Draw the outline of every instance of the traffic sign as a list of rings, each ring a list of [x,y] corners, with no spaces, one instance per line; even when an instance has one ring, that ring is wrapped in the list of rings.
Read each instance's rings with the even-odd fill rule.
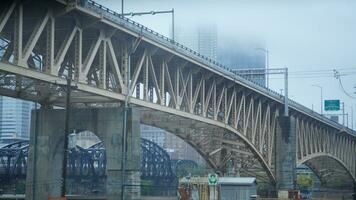
[[[218,175],[215,173],[212,173],[208,174],[208,184],[211,185],[217,185],[218,181]]]
[[[340,100],[325,100],[324,103],[324,107],[325,111],[336,111],[340,110]]]

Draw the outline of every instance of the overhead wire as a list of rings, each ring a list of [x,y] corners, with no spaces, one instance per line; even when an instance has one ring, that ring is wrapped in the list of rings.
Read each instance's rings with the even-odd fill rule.
[[[341,76],[342,76],[338,70],[334,69],[333,72],[334,70],[334,77],[338,80],[339,84],[339,88],[341,89],[344,94],[353,99],[356,99],[356,97],[352,96],[349,92],[346,91],[342,83],[342,81]]]
[[[288,78],[296,79],[313,78],[329,78],[334,77],[334,71],[329,69],[327,70],[314,70],[296,71],[292,71],[288,73],[289,77]],[[356,68],[339,68],[340,71],[339,76],[343,76],[356,75]],[[281,77],[272,77],[268,79],[284,79]]]

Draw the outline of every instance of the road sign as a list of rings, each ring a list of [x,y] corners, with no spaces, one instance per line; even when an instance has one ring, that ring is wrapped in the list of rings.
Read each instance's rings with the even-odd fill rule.
[[[218,181],[218,175],[215,173],[212,173],[208,174],[208,184],[211,185],[217,185]]]
[[[340,110],[340,100],[325,100],[324,103],[324,107],[325,111],[336,111]]]

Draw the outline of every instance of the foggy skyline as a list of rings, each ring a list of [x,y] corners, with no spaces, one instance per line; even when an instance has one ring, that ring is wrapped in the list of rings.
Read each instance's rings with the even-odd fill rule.
[[[189,26],[195,26],[201,23],[217,23],[218,45],[231,40],[262,43],[270,51],[270,67],[289,67],[289,97],[306,106],[320,112],[320,88],[310,86],[314,84],[322,86],[324,99],[339,99],[347,104],[346,111],[349,112],[351,104],[356,111],[356,100],[345,95],[339,87],[339,83],[333,76],[332,69],[340,69],[341,74],[346,74],[342,79],[345,89],[350,93],[355,93],[356,75],[356,11],[356,2],[351,0],[338,0],[288,1],[277,0],[265,1],[260,0],[248,1],[234,1],[230,0],[214,1],[210,0],[204,1],[172,0],[125,0],[125,12],[131,12],[175,9],[175,25],[180,27]],[[144,16],[137,16],[130,18],[139,22],[165,35],[170,36],[171,24],[171,17],[168,13],[164,15]],[[272,89],[278,92],[283,88],[283,79],[279,76],[270,76],[270,85]],[[121,1],[99,0],[98,2],[116,11],[121,12]]]

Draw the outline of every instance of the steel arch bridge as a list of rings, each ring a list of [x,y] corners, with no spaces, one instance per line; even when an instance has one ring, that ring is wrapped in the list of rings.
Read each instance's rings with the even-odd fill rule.
[[[218,63],[156,32],[90,0],[13,1],[5,0],[0,10],[0,59],[1,82],[0,94],[38,102],[45,106],[64,106],[65,94],[61,88],[69,71],[73,71],[72,79],[76,89],[72,95],[73,106],[81,107],[120,106],[126,96],[130,95],[130,103],[141,110],[141,121],[146,124],[158,127],[177,135],[193,146],[214,169],[224,172],[228,161],[233,160],[239,163],[242,175],[252,175],[263,181],[276,182],[275,143],[276,131],[283,108],[284,97],[272,91],[248,81],[232,72]],[[296,120],[297,146],[296,159],[301,163],[306,163],[322,178],[331,180],[329,173],[324,172],[336,169],[322,163],[332,160],[339,171],[330,174],[342,174],[355,181],[355,132],[344,127],[326,118],[295,102],[289,101],[290,117]],[[128,90],[130,82],[133,87]]]
[[[74,180],[80,182],[86,180],[90,180],[94,182],[105,180],[106,174],[106,153],[102,141],[86,149],[79,146],[74,148],[68,149],[68,159],[67,172],[69,177]],[[141,164],[140,171],[142,180],[149,180],[157,185],[157,184],[169,187],[174,185],[176,180],[175,173],[172,169],[170,157],[166,151],[153,142],[143,138],[141,138]],[[26,176],[26,172],[28,156],[29,142],[27,141],[19,141],[7,145],[1,148],[0,149],[0,182],[6,183],[20,179],[24,179]]]

